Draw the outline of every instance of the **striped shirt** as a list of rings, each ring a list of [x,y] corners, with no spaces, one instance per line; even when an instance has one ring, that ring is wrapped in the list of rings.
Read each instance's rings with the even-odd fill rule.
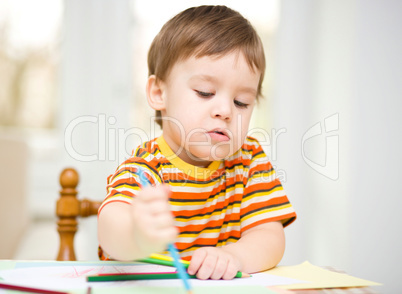
[[[281,221],[285,227],[296,219],[296,214],[286,195],[280,182],[275,175],[275,171],[257,140],[247,136],[244,144],[235,154],[224,160],[212,162],[207,168],[196,167],[185,162],[175,155],[163,138],[159,137],[143,144],[134,152],[132,156],[118,167],[115,173],[108,177],[107,195],[99,209],[99,214],[104,206],[114,202],[131,203],[132,199],[142,187],[137,172],[141,168],[150,183],[156,185],[163,183],[168,184],[172,192],[169,199],[170,205],[175,218],[175,224],[179,229],[179,235],[176,244],[182,258],[189,260],[194,250],[204,246],[211,246],[220,247],[237,241],[245,231],[258,225],[274,221]],[[100,247],[100,259],[109,259]]]

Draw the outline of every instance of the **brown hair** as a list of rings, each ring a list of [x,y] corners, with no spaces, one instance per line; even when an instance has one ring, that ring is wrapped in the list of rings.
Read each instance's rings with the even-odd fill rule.
[[[246,19],[239,13],[225,6],[200,6],[187,9],[178,14],[167,22],[155,38],[152,43],[148,53],[148,75],[155,75],[158,80],[165,81],[174,65],[177,61],[186,59],[192,56],[199,57],[215,55],[220,56],[238,50],[243,53],[249,65],[252,69],[257,68],[261,73],[258,89],[258,96],[261,96],[262,83],[265,71],[265,58],[262,43],[255,30],[247,19]],[[156,122],[162,127],[161,111],[156,111]]]

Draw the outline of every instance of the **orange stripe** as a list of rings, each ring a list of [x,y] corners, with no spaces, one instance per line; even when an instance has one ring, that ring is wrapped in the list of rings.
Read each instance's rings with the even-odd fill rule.
[[[196,232],[200,232],[207,228],[220,227],[226,222],[233,221],[237,222],[240,221],[240,215],[239,214],[235,214],[228,216],[227,214],[224,219],[209,221],[203,224],[195,224],[187,225],[182,227],[178,227],[181,233],[187,231]]]
[[[288,214],[282,215],[275,217],[265,219],[258,221],[255,222],[242,228],[241,232],[243,233],[244,232],[251,228],[258,226],[258,225],[270,222],[278,221],[282,221],[288,219],[293,219],[292,222],[296,219],[296,213],[293,212]],[[290,224],[289,222],[288,226]]]

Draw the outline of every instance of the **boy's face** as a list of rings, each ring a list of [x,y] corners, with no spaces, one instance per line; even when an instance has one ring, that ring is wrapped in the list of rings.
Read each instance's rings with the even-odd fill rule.
[[[167,80],[159,83],[160,91],[160,96],[164,106],[160,108],[163,119],[163,136],[173,151],[185,162],[198,166],[206,167],[211,161],[224,159],[237,151],[242,145],[246,137],[251,116],[257,96],[260,74],[258,70],[253,71],[249,66],[242,53],[235,52],[222,57],[206,56],[199,58],[191,57],[185,60],[177,62],[173,67]]]

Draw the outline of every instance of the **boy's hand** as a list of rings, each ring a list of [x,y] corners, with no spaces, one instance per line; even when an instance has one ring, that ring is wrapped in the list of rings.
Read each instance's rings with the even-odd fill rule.
[[[237,273],[241,268],[240,261],[231,253],[227,251],[223,248],[209,247],[203,247],[195,251],[192,257],[191,262],[188,268],[188,273],[192,275],[196,274],[197,278],[202,279],[215,279],[213,280],[222,279],[233,279]]]
[[[137,245],[142,254],[146,256],[152,253],[159,252],[165,250],[168,243],[174,242],[178,234],[178,230],[174,225],[174,217],[171,211],[168,199],[170,192],[169,186],[164,185],[153,187],[147,187],[140,191],[136,197],[134,197],[132,205],[132,216],[135,236]]]

